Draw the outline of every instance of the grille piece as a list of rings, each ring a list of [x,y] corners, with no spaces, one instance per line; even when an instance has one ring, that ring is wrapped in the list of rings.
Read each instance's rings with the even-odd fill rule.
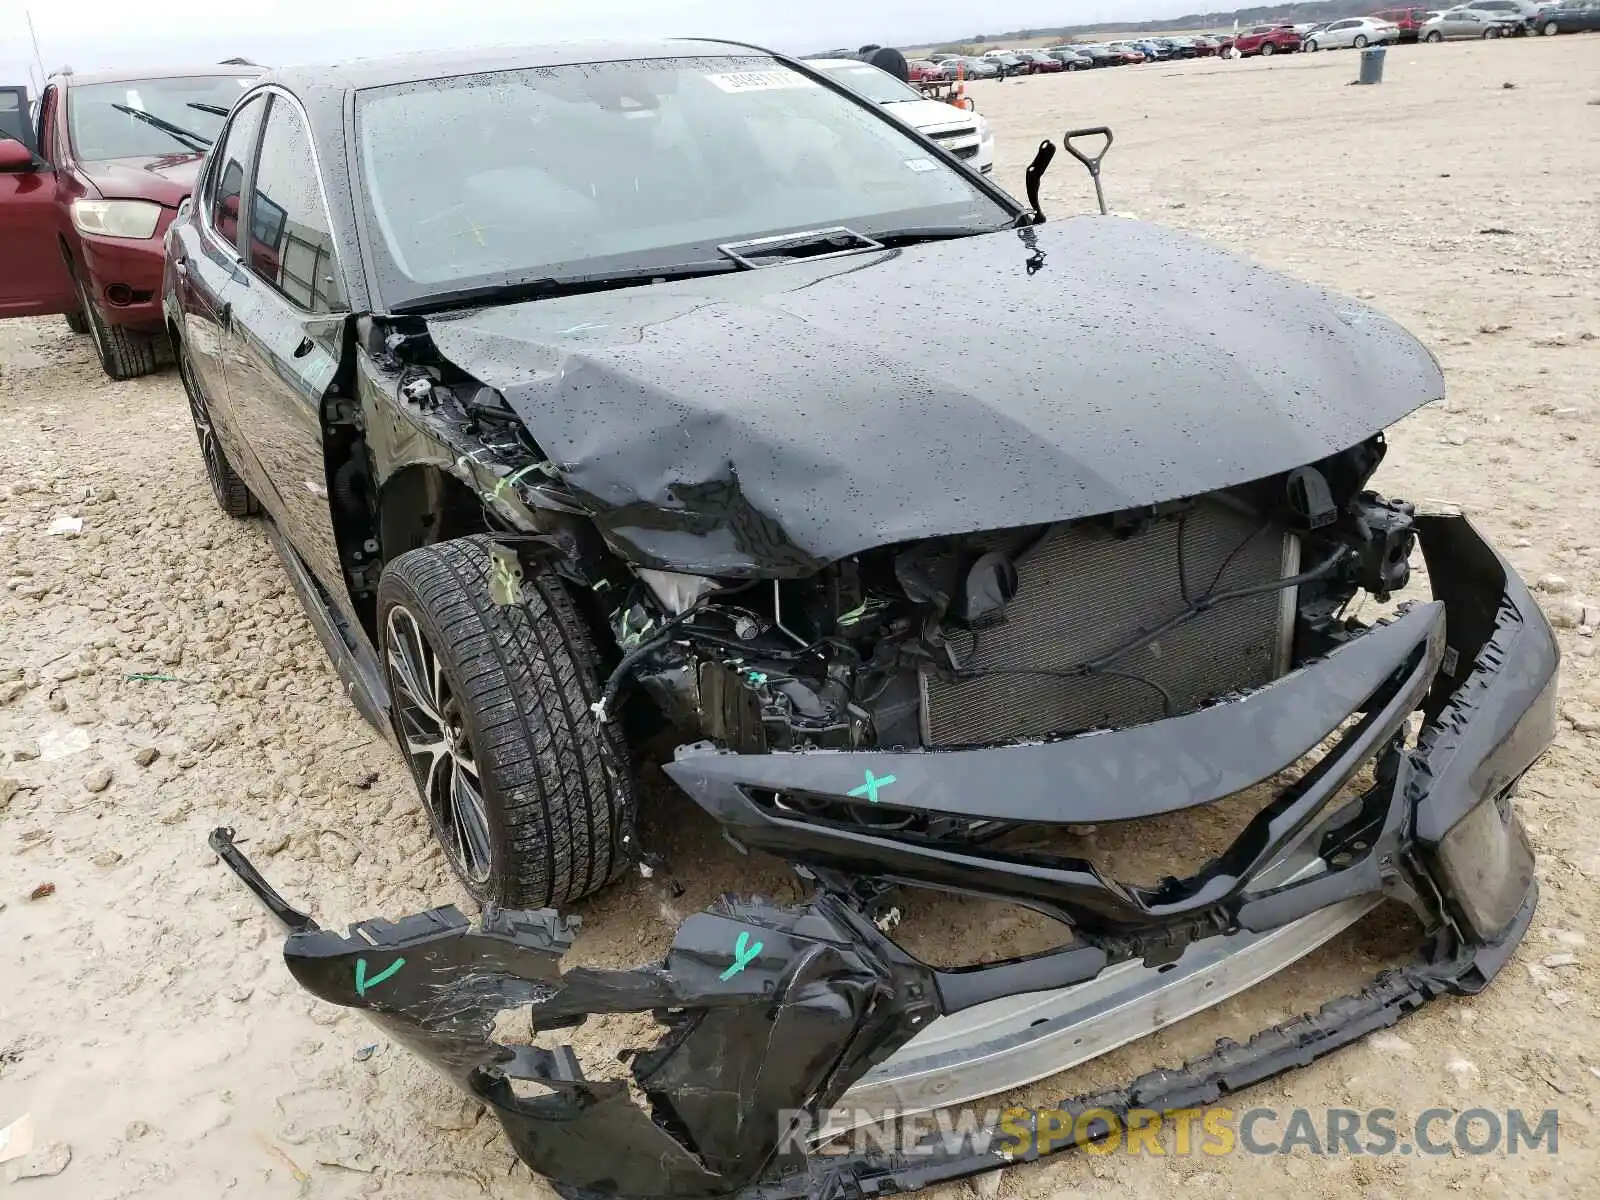
[[[936,141],[943,143],[953,140],[976,135],[978,128],[974,125],[932,132],[928,135]]]
[[[1030,672],[1065,672],[1126,643],[1187,608],[1179,578],[1179,539],[1189,598],[1267,583],[1294,572],[1298,543],[1280,527],[1216,502],[1204,502],[1184,517],[1165,519],[1123,539],[1090,522],[1061,527],[1017,561],[1019,586],[1002,625],[976,631],[955,631],[950,640],[964,666],[998,673],[954,682],[929,671],[923,677],[924,738],[931,747],[970,745],[1140,723],[1163,717],[1163,688],[1175,714],[1193,710],[1211,698],[1264,685],[1282,672],[1292,625],[1282,620],[1286,599],[1280,590],[1223,602],[1108,665],[1123,674],[1071,678]]]

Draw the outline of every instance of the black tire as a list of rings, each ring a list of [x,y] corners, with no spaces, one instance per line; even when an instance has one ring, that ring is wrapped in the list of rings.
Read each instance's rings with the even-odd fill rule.
[[[230,517],[245,518],[259,513],[258,502],[245,483],[232,468],[216,435],[206,401],[193,374],[185,346],[180,343],[175,349],[179,376],[187,397],[208,480],[219,507]]]
[[[72,333],[81,335],[89,332],[89,325],[82,311],[74,311],[65,314],[66,323]]]
[[[1541,27],[1541,34],[1544,36],[1554,36],[1559,33],[1559,24],[1554,21],[1548,21]]]
[[[450,865],[475,900],[519,909],[561,905],[597,891],[617,876],[628,863],[635,798],[626,745],[614,718],[599,730],[590,707],[600,696],[596,657],[586,628],[562,580],[546,570],[525,577],[518,605],[498,605],[490,595],[490,539],[477,536],[422,547],[395,558],[383,571],[378,594],[378,630],[391,695],[394,729]]]
[[[1501,36],[1498,28],[1491,26],[1484,31],[1483,40],[1497,39]]]
[[[1438,43],[1442,41],[1442,33],[1436,29],[1428,33],[1424,39],[1427,43]]]
[[[154,372],[160,364],[155,336],[106,323],[80,279],[74,273],[74,285],[79,298],[80,310],[85,316],[88,332],[104,371],[112,380],[121,381],[143,376]]]
[[[1318,43],[1314,38],[1306,43],[1305,48],[1306,51],[1314,53],[1319,51],[1320,47]]]
[[[1368,44],[1368,40],[1365,35],[1356,35],[1352,43],[1354,48],[1359,49],[1364,49]]]
[[[1273,43],[1267,42],[1262,44],[1260,51],[1261,55],[1266,56],[1272,56],[1276,51]]]

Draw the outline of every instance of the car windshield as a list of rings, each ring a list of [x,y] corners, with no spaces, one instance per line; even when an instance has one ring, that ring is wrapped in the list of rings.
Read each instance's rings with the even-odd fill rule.
[[[983,232],[1006,224],[1015,215],[974,180],[928,153],[927,144],[895,122],[765,55],[595,62],[420,81],[357,92],[356,114],[359,174],[383,297],[390,306],[414,306],[436,296],[531,282],[731,261],[717,251],[719,244],[843,225],[862,235],[921,228]]]
[[[256,81],[254,76],[199,76],[142,79],[72,86],[69,93],[69,126],[73,148],[79,160],[91,162],[134,157],[204,154],[221,129],[226,113],[246,88]]]
[[[867,99],[879,103],[886,104],[925,99],[921,93],[877,67],[862,63],[840,66],[831,62],[827,64],[812,64],[826,71],[833,77]]]

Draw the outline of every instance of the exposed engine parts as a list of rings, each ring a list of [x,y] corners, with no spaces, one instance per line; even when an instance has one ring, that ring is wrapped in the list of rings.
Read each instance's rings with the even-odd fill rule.
[[[924,540],[860,553],[800,579],[719,580],[646,568],[624,592],[601,588],[611,633],[621,653],[598,710],[613,714],[625,689],[635,684],[685,737],[709,739],[738,754],[813,748],[951,747],[1060,736],[1173,716],[1265,684],[1365,628],[1337,617],[1361,589],[1383,600],[1406,585],[1415,538],[1411,506],[1362,489],[1383,455],[1376,439],[1326,462],[1222,493],[1069,523]]]

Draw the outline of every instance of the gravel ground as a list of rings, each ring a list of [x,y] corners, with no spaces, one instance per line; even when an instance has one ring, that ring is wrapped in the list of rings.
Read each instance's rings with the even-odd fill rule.
[[[91,361],[89,345],[57,319],[0,324],[0,980],[0,1124],[30,1112],[42,1151],[19,1197],[502,1197],[549,1195],[515,1160],[495,1125],[362,1019],[309,1000],[285,975],[268,925],[204,847],[210,827],[235,823],[271,879],[330,924],[461,900],[429,836],[401,762],[356,716],[301,614],[258,524],[230,522],[213,506],[175,376],[112,384]],[[1564,628],[1563,727],[1557,746],[1524,783],[1520,801],[1541,858],[1542,908],[1514,963],[1482,998],[1437,1004],[1398,1028],[1242,1098],[1245,1107],[1393,1107],[1405,1118],[1428,1107],[1560,1109],[1560,1154],[1366,1158],[1074,1156],[1005,1173],[1002,1196],[1039,1197],[1106,1191],[1153,1200],[1182,1182],[1212,1196],[1274,1192],[1393,1197],[1447,1188],[1487,1196],[1593,1196],[1599,1155],[1600,1005],[1595,996],[1600,823],[1589,817],[1600,754],[1600,692],[1584,598],[1600,605],[1600,492],[1592,486],[1600,442],[1600,36],[1391,49],[1384,86],[1351,89],[1355,55],[1181,64],[973,85],[1000,138],[999,178],[1017,188],[1032,147],[1068,126],[1111,123],[1118,134],[1105,171],[1111,207],[1215,238],[1299,276],[1372,300],[1423,336],[1446,366],[1451,397],[1401,424],[1377,484],[1389,493],[1461,504],[1534,580]],[[795,894],[778,865],[735,857],[694,809],[655,784],[647,832],[674,860],[687,893],[673,901],[658,884],[632,879],[586,905],[577,961],[624,966],[660,953],[680,917],[727,889]],[[1286,1018],[1366,973],[1385,948],[1385,930],[1359,927],[1297,969],[1210,1013],[1031,1090],[1028,1099],[1070,1095]],[[953,900],[915,913],[917,942],[971,960],[1035,937],[1009,915]],[[1092,191],[1072,160],[1060,155],[1044,190],[1048,212],[1082,211]],[[627,1042],[614,1028],[581,1044],[597,1063]],[[48,532],[60,516],[82,518],[78,536]]]

